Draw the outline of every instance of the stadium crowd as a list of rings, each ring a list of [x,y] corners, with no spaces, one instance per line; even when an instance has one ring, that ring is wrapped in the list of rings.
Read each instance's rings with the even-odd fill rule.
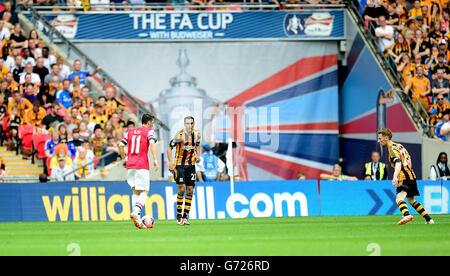
[[[374,34],[378,40],[380,49],[396,70],[404,86],[404,92],[409,95],[424,119],[428,119],[429,136],[441,140],[448,141],[450,134],[449,116],[450,112],[450,82],[450,52],[449,48],[450,36],[450,2],[443,0],[410,1],[400,0],[368,0],[363,13],[366,25],[374,25]]]
[[[244,9],[240,4],[271,4],[271,7],[267,7],[266,9],[300,9],[300,7],[293,7],[288,5],[305,4],[340,4],[344,0],[257,0],[250,0],[246,1],[242,0],[18,0],[16,4],[21,5],[25,4],[32,5],[37,5],[44,9],[47,6],[54,10],[61,9],[61,6],[67,6],[82,9],[85,11],[128,11],[137,9],[140,10],[162,10],[161,6],[165,10],[182,9],[180,10],[189,9],[224,10],[237,10]],[[138,8],[134,8],[133,6],[139,6]],[[54,5],[54,9],[50,7]]]
[[[52,53],[38,36],[35,29],[26,34],[18,22],[10,22],[0,21],[0,36],[2,40],[2,47],[0,53],[0,146],[6,146],[8,150],[14,150],[28,160],[35,153],[37,158],[44,159],[44,171],[49,177],[52,170],[59,166],[59,161],[64,159],[66,164],[71,170],[79,168],[74,174],[75,179],[91,174],[97,164],[90,166],[85,165],[109,152],[113,152],[104,159],[104,165],[114,162],[120,158],[118,152],[118,145],[127,129],[134,127],[134,122],[123,119],[124,102],[116,97],[116,90],[112,87],[106,87],[105,96],[101,96],[94,100],[86,83],[86,78],[95,75],[102,67],[98,67],[91,71],[82,70],[82,64],[80,60],[74,60],[72,71],[65,63],[63,58]],[[4,176],[6,170],[1,170]]]

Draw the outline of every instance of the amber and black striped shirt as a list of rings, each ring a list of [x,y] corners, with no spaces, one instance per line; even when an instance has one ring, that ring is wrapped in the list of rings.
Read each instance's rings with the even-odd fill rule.
[[[392,143],[392,146],[388,148],[389,152],[389,160],[393,168],[394,167],[395,169],[395,163],[397,162],[401,162],[402,166],[401,165],[401,170],[398,177],[398,181],[409,180],[415,180],[416,176],[412,168],[412,163],[411,158],[408,152],[404,146],[398,143]]]
[[[175,166],[186,165],[195,165],[196,154],[195,150],[196,146],[199,146],[200,142],[200,131],[196,130],[192,130],[191,134],[186,133],[182,130],[176,133],[176,134],[170,142],[170,147],[175,147],[176,149],[175,158],[174,162]]]

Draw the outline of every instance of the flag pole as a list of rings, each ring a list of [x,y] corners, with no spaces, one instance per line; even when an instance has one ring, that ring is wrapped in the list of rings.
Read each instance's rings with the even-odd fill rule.
[[[228,141],[228,146],[226,156],[226,160],[227,172],[230,178],[230,194],[231,198],[233,198],[234,192],[234,174],[233,169],[234,171],[233,158],[233,153],[232,142],[233,142],[231,138],[229,138]],[[234,217],[234,210],[232,215],[231,213],[230,216],[233,217]]]

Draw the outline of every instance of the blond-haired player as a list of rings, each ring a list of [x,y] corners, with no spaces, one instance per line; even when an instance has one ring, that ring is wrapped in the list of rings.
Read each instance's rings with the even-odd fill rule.
[[[404,217],[398,222],[398,225],[403,225],[413,220],[413,216],[409,212],[404,198],[406,198],[409,203],[419,214],[425,218],[427,224],[434,224],[434,222],[420,203],[415,200],[414,196],[419,196],[420,194],[417,187],[416,176],[412,168],[411,158],[408,152],[404,146],[398,143],[392,142],[392,133],[390,129],[385,128],[378,131],[378,141],[380,145],[388,149],[389,155],[389,160],[393,168],[395,169],[393,177],[392,184],[396,189],[397,192],[396,201]]]

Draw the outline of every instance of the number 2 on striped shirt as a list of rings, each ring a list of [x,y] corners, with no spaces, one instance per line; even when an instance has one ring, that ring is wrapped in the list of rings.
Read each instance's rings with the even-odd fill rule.
[[[140,147],[141,135],[133,135],[131,138],[131,153],[134,154],[139,154]]]

